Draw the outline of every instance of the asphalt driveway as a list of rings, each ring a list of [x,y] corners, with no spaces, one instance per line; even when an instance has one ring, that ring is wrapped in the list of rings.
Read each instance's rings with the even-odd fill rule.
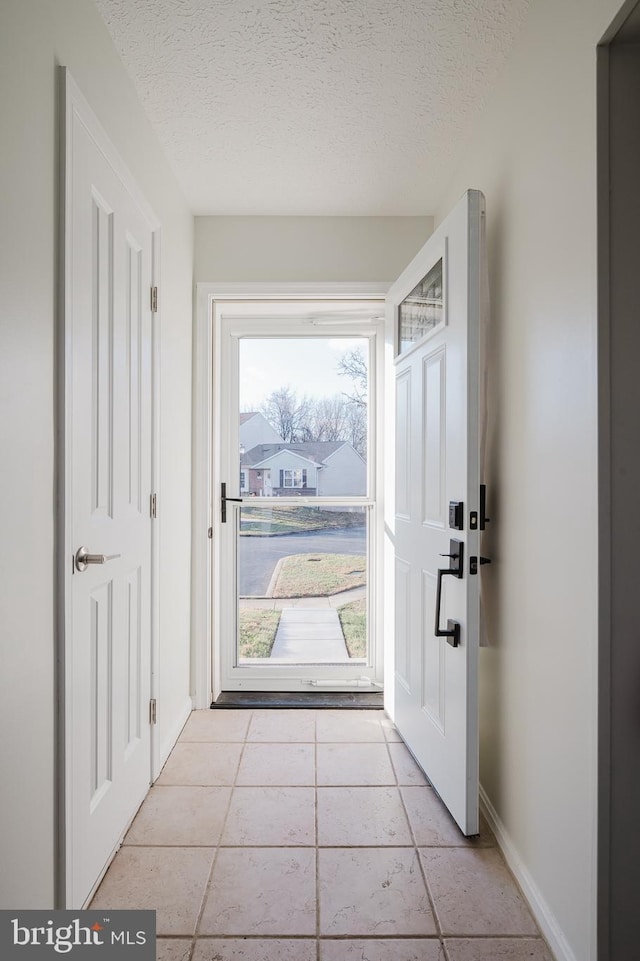
[[[364,527],[274,536],[239,536],[239,579],[241,596],[264,596],[270,581],[277,562],[283,557],[295,554],[315,553],[366,554],[366,531]]]

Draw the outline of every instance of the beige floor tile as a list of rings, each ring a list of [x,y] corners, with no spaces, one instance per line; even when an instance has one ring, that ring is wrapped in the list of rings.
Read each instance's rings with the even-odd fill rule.
[[[118,853],[98,889],[91,904],[91,909],[154,909],[157,913],[157,934],[191,936],[194,931],[214,853],[213,848],[159,848],[123,847]]]
[[[543,940],[525,938],[522,939],[446,939],[446,945],[450,961],[554,961]]]
[[[192,943],[192,939],[168,939],[158,938],[156,945],[156,961],[189,961],[190,952]]]
[[[317,715],[317,742],[384,742],[384,735],[381,723],[382,711],[368,711],[350,710],[340,711],[320,710]]]
[[[469,838],[465,837],[442,802],[432,788],[424,786],[403,786],[401,791],[416,841],[419,846],[467,846],[480,847],[495,846],[495,839],[484,817],[480,814],[480,836]]]
[[[221,843],[225,845],[257,846],[272,845],[315,845],[315,791],[313,787],[235,787]]]
[[[398,789],[394,787],[318,787],[318,844],[325,846],[372,845],[399,845],[412,844],[411,834]]]
[[[374,935],[380,937],[387,935],[431,935],[437,932],[415,850],[404,848],[385,849],[381,848],[319,849],[318,856],[320,918],[320,932],[322,936],[348,935],[353,936]]]
[[[231,794],[231,787],[221,787],[153,786],[124,840],[124,845],[175,845],[179,846],[200,845],[217,845]]]
[[[297,710],[283,711],[272,710],[254,711],[248,735],[248,741],[265,742],[315,742],[315,711]]]
[[[444,951],[438,939],[362,940],[354,939],[324,940],[320,941],[320,961],[389,961],[445,961]]]
[[[247,743],[240,766],[237,779],[237,785],[288,786],[313,785],[315,781],[315,746],[311,744],[275,744]]]
[[[318,784],[328,786],[352,786],[395,785],[396,779],[385,744],[375,744],[362,743],[358,744],[317,744],[317,768]]]
[[[444,935],[537,935],[537,928],[498,850],[494,848],[429,848],[421,850],[426,877]]]
[[[174,748],[159,777],[156,784],[161,785],[203,786],[222,785],[229,785],[233,783],[237,771],[242,749],[242,744],[200,743],[179,742]]]
[[[388,747],[399,785],[422,785],[429,784],[424,773],[418,765],[409,751],[403,743],[389,743]]]
[[[292,940],[271,938],[267,939],[206,939],[197,940],[193,961],[316,961],[316,940],[298,939]]]
[[[270,935],[283,936],[316,934],[315,849],[221,848],[218,853],[200,926],[200,935]]]
[[[216,709],[194,711],[190,716],[180,736],[180,741],[194,741],[237,742],[245,739],[252,713],[250,710]]]

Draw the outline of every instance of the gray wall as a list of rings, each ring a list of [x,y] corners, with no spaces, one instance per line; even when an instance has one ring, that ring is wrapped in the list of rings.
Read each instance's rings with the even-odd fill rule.
[[[599,335],[600,379],[600,569],[601,573],[600,782],[599,858],[601,867],[599,961],[635,961],[638,955],[637,918],[640,884],[640,846],[637,822],[640,805],[640,610],[637,601],[640,518],[636,507],[640,488],[639,380],[640,328],[638,321],[638,280],[640,232],[640,6],[632,22],[626,25],[609,48],[602,49],[599,65],[600,316]]]

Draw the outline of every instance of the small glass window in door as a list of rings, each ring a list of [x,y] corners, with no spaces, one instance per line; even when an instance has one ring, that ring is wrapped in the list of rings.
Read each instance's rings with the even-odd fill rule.
[[[397,326],[397,355],[403,354],[444,321],[443,274],[443,261],[441,257],[399,306]]]

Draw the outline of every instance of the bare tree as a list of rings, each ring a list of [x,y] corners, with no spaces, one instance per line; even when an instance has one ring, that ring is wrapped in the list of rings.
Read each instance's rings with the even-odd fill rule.
[[[347,396],[351,402],[361,407],[367,407],[368,381],[368,368],[365,353],[363,347],[356,347],[346,352],[338,361],[338,373],[351,379],[353,383],[353,390]]]
[[[311,403],[305,396],[299,400],[296,393],[288,386],[276,389],[267,397],[261,408],[261,412],[287,444],[307,439],[310,409]]]

